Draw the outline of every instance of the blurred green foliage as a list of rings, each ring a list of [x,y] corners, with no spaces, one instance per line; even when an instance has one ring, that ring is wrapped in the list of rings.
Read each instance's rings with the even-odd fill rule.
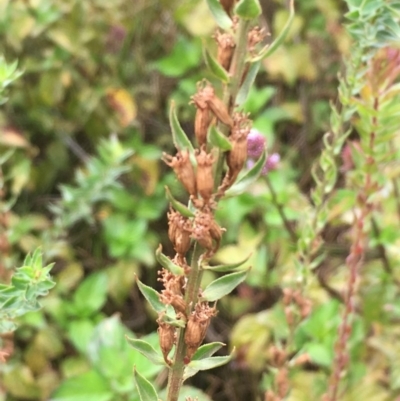
[[[149,285],[158,287],[154,251],[161,241],[168,255],[165,183],[184,198],[184,192],[159,160],[162,152],[172,149],[167,114],[169,99],[175,100],[180,121],[190,135],[195,109],[188,104],[200,78],[214,79],[202,61],[202,38],[212,51],[215,47],[210,38],[215,26],[204,1],[155,1],[1,0],[0,5],[0,51],[8,61],[18,59],[18,69],[24,72],[8,91],[9,100],[0,111],[0,150],[3,157],[10,150],[10,156],[1,164],[4,176],[4,202],[14,205],[1,225],[8,243],[1,247],[0,277],[7,283],[12,267],[21,263],[24,255],[41,245],[45,260],[56,262],[53,271],[57,285],[43,302],[44,309],[22,317],[14,337],[4,339],[5,348],[13,354],[6,365],[0,365],[0,400],[137,400],[132,371],[134,366],[161,388],[165,381],[164,372],[149,363],[125,342],[125,333],[134,338],[143,336],[158,348],[153,312],[147,308],[134,283],[136,274]],[[338,0],[298,1],[295,20],[283,46],[264,62],[245,106],[257,128],[266,136],[269,153],[280,152],[282,160],[278,169],[252,186],[250,192],[223,201],[216,215],[226,231],[215,263],[237,262],[251,255],[249,278],[236,292],[220,301],[220,313],[209,328],[212,339],[237,347],[237,359],[228,366],[188,381],[205,392],[187,386],[188,395],[203,399],[224,400],[258,399],[272,381],[267,359],[269,346],[285,343],[289,333],[280,301],[282,288],[294,280],[294,248],[277,203],[292,226],[296,226],[311,203],[308,194],[312,183],[311,166],[320,153],[322,137],[330,125],[330,101],[336,100],[337,76],[343,56],[350,54],[350,39],[342,25],[346,4]],[[377,247],[383,245],[393,266],[398,260],[398,222],[393,220],[397,205],[396,196],[389,197],[379,217],[380,230],[372,235],[360,286],[360,311],[350,340],[352,367],[345,399],[393,400],[400,395],[399,333],[396,324],[400,315],[398,270],[386,271]],[[313,303],[312,313],[299,327],[294,339],[297,352],[310,355],[309,365],[293,369],[291,401],[317,399],[324,391],[340,317],[340,297],[346,278],[342,265],[350,244],[349,211],[355,204],[355,190],[342,188],[334,193],[329,204],[328,224],[324,232],[324,249],[329,255],[308,291]],[[283,1],[264,0],[262,22],[276,37],[289,17]],[[394,191],[398,176],[397,160],[396,137],[385,172],[393,182],[381,190]],[[19,76],[15,65],[0,59],[0,82],[9,83]],[[208,271],[203,280],[210,282],[219,276]],[[344,185],[344,175],[339,171],[339,187]]]

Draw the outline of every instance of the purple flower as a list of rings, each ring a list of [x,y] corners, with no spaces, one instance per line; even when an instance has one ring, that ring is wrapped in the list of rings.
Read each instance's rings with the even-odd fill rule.
[[[264,175],[268,173],[270,171],[276,169],[280,161],[280,156],[278,153],[274,153],[269,156],[268,157],[266,162],[262,170],[261,174]]]
[[[254,129],[251,129],[251,130],[247,137],[247,149],[248,157],[255,159],[258,159],[261,155],[265,149],[266,143],[265,137],[258,131]]]

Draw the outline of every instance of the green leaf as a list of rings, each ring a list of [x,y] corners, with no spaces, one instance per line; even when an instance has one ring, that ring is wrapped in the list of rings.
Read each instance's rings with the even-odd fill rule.
[[[175,109],[175,104],[172,100],[171,104],[169,116],[170,124],[171,129],[173,138],[173,142],[177,150],[183,150],[185,149],[192,153],[194,152],[193,146],[186,134],[182,128],[178,120]]]
[[[239,106],[240,106],[246,101],[255,79],[261,64],[260,62],[253,62],[250,67],[248,71],[244,81],[240,88],[236,98],[235,104]]]
[[[230,264],[225,264],[221,265],[211,266],[205,265],[207,266],[202,266],[202,269],[206,270],[210,270],[223,273],[224,272],[234,271],[235,270],[246,262],[248,261],[252,254],[250,254],[247,257],[239,262]]]
[[[129,344],[136,350],[149,359],[149,361],[157,365],[166,365],[164,359],[148,342],[138,339],[129,338],[127,335],[126,338]]]
[[[232,21],[231,19],[225,11],[222,6],[219,0],[207,0],[207,3],[210,10],[216,22],[219,27],[225,30],[229,30],[232,26]]]
[[[221,348],[226,345],[227,344],[225,344],[221,342],[214,342],[206,344],[205,344],[199,347],[193,356],[192,360],[199,360],[210,357]]]
[[[97,272],[99,273],[94,273],[87,277],[80,285],[76,291],[73,298],[75,307],[75,309],[80,316],[87,316],[91,315],[99,310],[104,304],[106,300],[107,294],[107,275],[103,272]]]
[[[65,380],[64,380],[60,386],[50,398],[50,401],[108,401],[113,399],[114,395],[108,384],[107,380],[97,372],[92,370]]]
[[[183,204],[175,199],[167,186],[163,187],[165,188],[167,198],[174,208],[176,210],[185,217],[191,218],[190,217],[195,217],[195,214],[191,211]]]
[[[252,184],[258,179],[265,164],[267,158],[265,150],[261,156],[250,170],[245,173],[234,185],[225,192],[225,197],[229,197],[236,196],[242,193]]]
[[[238,4],[235,7],[235,14],[244,19],[254,19],[260,15],[262,11],[260,4],[258,0],[240,0]]]
[[[208,135],[208,141],[215,147],[217,147],[223,151],[228,151],[232,149],[232,145],[228,138],[224,135],[213,125],[209,128]]]
[[[229,76],[227,72],[219,63],[207,50],[203,42],[203,51],[205,62],[210,71],[215,75],[215,77],[222,81],[222,82],[227,83],[229,82]]]
[[[283,29],[277,38],[270,44],[266,46],[261,50],[259,54],[250,60],[252,62],[259,61],[273,54],[279,47],[285,39],[287,35],[294,20],[295,15],[294,4],[294,0],[291,0],[290,5],[290,14],[288,19]]]
[[[201,298],[206,301],[213,302],[218,300],[228,294],[242,282],[244,281],[247,275],[249,269],[229,274],[217,279],[209,284],[203,292]]]
[[[146,379],[136,371],[136,368],[134,368],[134,378],[138,393],[141,401],[158,401],[158,396],[156,391],[152,384]]]
[[[162,248],[161,244],[160,244],[156,251],[156,259],[163,267],[167,269],[175,275],[183,275],[184,273],[184,269],[180,266],[174,263],[166,256],[162,253]]]
[[[157,291],[150,287],[144,284],[138,279],[136,280],[140,291],[149,303],[152,308],[158,313],[160,313],[166,310],[166,305],[162,303],[159,299],[159,294]]]
[[[227,356],[215,357],[211,357],[198,360],[193,360],[189,363],[185,369],[184,374],[184,380],[192,376],[201,370],[207,370],[212,369],[216,367],[221,366],[227,363],[232,359],[234,351],[229,355]]]

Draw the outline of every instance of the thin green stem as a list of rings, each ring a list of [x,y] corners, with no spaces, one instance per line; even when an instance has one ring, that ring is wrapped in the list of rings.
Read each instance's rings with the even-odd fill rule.
[[[177,401],[183,381],[183,377],[185,365],[184,361],[186,354],[185,331],[184,329],[180,329],[173,364],[171,368],[168,381],[167,396],[167,401]],[[196,304],[202,276],[202,272],[199,261],[201,256],[204,251],[198,243],[195,243],[192,255],[191,268],[186,288],[185,297],[185,301],[188,315],[189,315],[194,305]]]

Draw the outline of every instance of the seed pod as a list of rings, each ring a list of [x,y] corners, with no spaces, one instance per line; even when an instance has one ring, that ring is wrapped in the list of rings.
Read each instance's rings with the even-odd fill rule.
[[[175,342],[175,336],[176,328],[163,322],[159,318],[157,321],[159,324],[158,331],[160,347],[162,351],[165,362],[171,366],[172,362],[168,357],[169,354]]]
[[[213,219],[211,223],[209,232],[210,232],[211,237],[216,243],[216,245],[214,247],[213,252],[215,252],[218,250],[221,240],[223,231],[225,231],[225,229],[222,229],[217,223],[214,219]]]
[[[221,5],[224,9],[227,14],[231,17],[232,15],[232,10],[235,3],[235,0],[219,0]]]
[[[207,138],[208,129],[210,125],[212,118],[211,114],[208,107],[203,109],[198,107],[197,109],[195,117],[195,122],[194,126],[195,134],[199,147],[206,144]]]
[[[190,195],[197,196],[195,175],[193,167],[190,161],[189,153],[186,149],[182,151],[178,151],[177,155],[173,157],[164,153],[162,160],[169,166],[172,167],[178,179],[186,189]]]
[[[232,150],[228,152],[226,158],[227,164],[229,168],[229,173],[232,184],[242,169],[247,158],[247,135],[250,130],[244,129],[235,129],[229,138],[232,145]]]
[[[190,362],[190,360],[197,349],[201,344],[204,338],[210,322],[211,317],[215,315],[215,308],[211,308],[207,303],[199,303],[195,305],[195,309],[189,317],[187,323],[185,331],[185,337],[184,337],[187,348],[186,360]]]
[[[228,33],[222,33],[218,30],[214,37],[217,43],[218,47],[217,59],[221,66],[227,71],[229,71],[230,66],[235,47],[236,45],[233,36]]]
[[[219,120],[223,123],[229,126],[233,126],[233,121],[230,115],[229,116],[228,110],[226,106],[221,99],[214,95],[213,97],[208,100],[208,104],[210,108]]]
[[[197,189],[203,199],[204,199],[205,203],[208,203],[212,195],[214,187],[213,168],[214,158],[212,154],[207,154],[204,147],[196,154],[197,166],[197,170],[196,181]]]
[[[174,248],[177,253],[181,255],[185,255],[189,249],[191,244],[190,234],[192,234],[184,229],[179,228],[177,231],[175,238]]]
[[[176,244],[175,243],[176,234],[179,222],[179,218],[180,214],[172,209],[172,207],[171,206],[170,211],[167,215],[168,219],[168,226],[169,224],[168,231],[168,236],[172,244]]]

